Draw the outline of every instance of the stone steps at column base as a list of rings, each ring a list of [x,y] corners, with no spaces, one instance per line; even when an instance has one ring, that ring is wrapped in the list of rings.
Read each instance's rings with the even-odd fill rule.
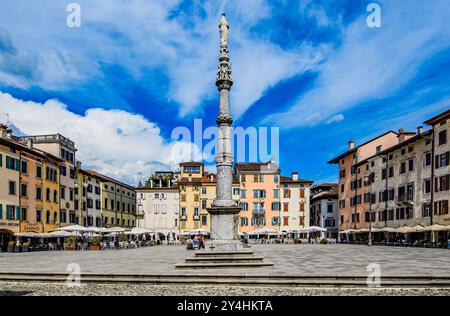
[[[174,265],[177,270],[188,269],[227,269],[234,268],[232,269],[251,268],[262,268],[273,267],[273,263],[269,262],[265,262],[262,260],[259,262],[244,262],[234,261],[230,258],[224,258],[223,262],[215,263],[211,263],[197,262],[191,263],[185,262]]]
[[[259,256],[238,257],[210,256],[202,256],[198,257],[188,258],[185,259],[185,263],[197,264],[212,263],[251,263],[264,262],[264,258]]]
[[[229,257],[233,258],[240,257],[249,257],[254,255],[254,251],[198,251],[194,253],[195,257]]]

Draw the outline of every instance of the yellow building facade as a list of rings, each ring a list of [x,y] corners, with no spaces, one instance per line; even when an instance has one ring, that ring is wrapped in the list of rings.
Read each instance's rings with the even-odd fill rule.
[[[212,203],[216,197],[216,175],[211,173],[205,173],[203,163],[193,162],[180,163],[180,178],[178,183],[180,191],[180,234],[187,233],[191,231],[200,229],[210,232],[210,216],[207,209],[211,207]],[[239,202],[239,183],[237,178],[234,178],[233,185],[233,199]]]

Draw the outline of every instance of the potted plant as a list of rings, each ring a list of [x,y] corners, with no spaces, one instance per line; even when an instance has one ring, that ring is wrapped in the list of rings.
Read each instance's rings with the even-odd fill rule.
[[[128,242],[129,240],[127,235],[121,235],[119,239],[121,242]]]
[[[64,240],[64,245],[65,250],[69,250],[73,251],[77,249],[77,244],[78,238],[74,236],[69,236],[71,237],[66,237]]]
[[[321,239],[320,241],[320,244],[328,244],[328,240],[324,238],[325,239]]]
[[[102,238],[100,237],[94,237],[93,239],[92,237],[91,243],[90,250],[98,251],[101,250],[101,244]]]

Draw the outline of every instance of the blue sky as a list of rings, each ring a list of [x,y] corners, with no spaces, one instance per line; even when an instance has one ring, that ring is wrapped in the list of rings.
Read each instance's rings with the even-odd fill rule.
[[[189,159],[190,155],[173,155],[188,144],[171,140],[171,131],[180,125],[193,129],[193,118],[203,118],[203,126],[214,126],[218,103],[218,94],[214,83],[218,54],[218,21],[221,13],[226,11],[230,24],[230,53],[233,71],[232,110],[236,126],[280,126],[280,165],[284,175],[297,170],[301,177],[323,182],[336,180],[337,169],[325,162],[345,150],[349,139],[361,143],[387,130],[403,127],[412,131],[426,119],[450,107],[450,1],[391,0],[378,2],[381,6],[382,28],[368,28],[366,22],[368,0],[314,1],[310,0],[180,1],[80,1],[82,26],[70,29],[66,25],[68,1],[46,0],[32,2],[24,0],[0,0],[0,121],[5,120],[7,112],[16,132],[24,134],[61,133],[76,141],[79,148],[78,156],[85,166],[135,184],[156,169],[174,168],[179,160]]]

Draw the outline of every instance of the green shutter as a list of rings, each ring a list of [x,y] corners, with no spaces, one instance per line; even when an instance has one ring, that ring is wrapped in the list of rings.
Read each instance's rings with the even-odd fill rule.
[[[0,221],[3,217],[2,218],[3,215],[2,204],[0,204]]]
[[[16,214],[15,220],[20,220],[20,214],[21,216],[20,211],[20,207],[16,206],[15,208]]]
[[[3,162],[2,154],[0,154],[0,167],[2,167],[2,160]],[[1,220],[1,216],[0,218]]]
[[[6,216],[5,218],[7,221],[10,217],[10,213],[9,215],[10,210],[10,206],[8,204],[6,207]]]

